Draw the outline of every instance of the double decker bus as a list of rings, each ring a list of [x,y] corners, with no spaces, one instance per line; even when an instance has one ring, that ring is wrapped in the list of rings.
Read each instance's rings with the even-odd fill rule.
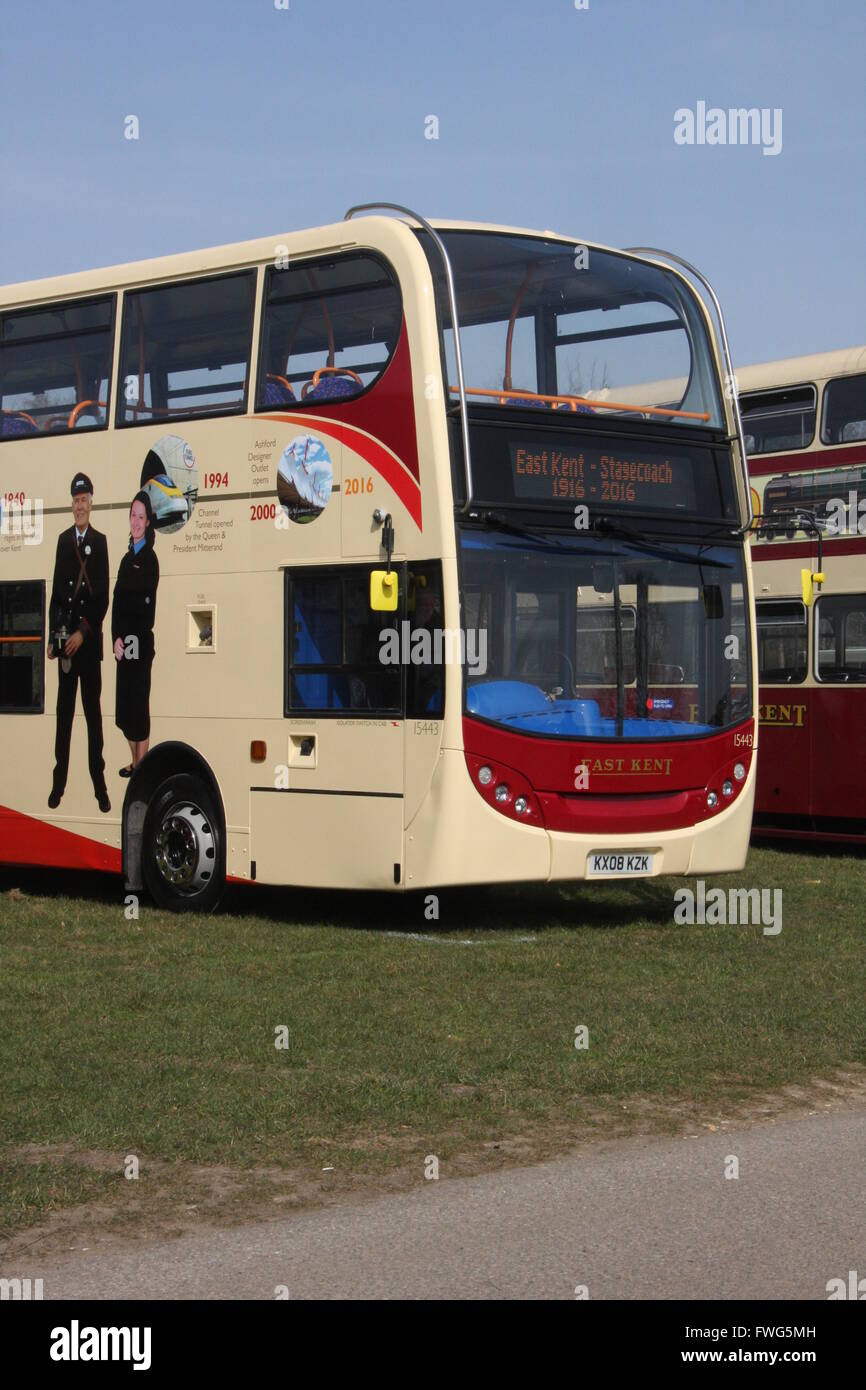
[[[127,889],[175,909],[212,907],[228,879],[316,887],[388,889],[714,872],[741,868],[747,852],[756,775],[749,489],[722,315],[709,284],[668,252],[614,250],[548,233],[439,221],[390,204],[352,208],[341,223],[269,239],[10,287],[0,292],[0,488],[7,523],[32,502],[41,515],[40,537],[5,523],[0,541],[0,860],[122,871]],[[72,722],[70,775],[59,800],[53,779],[58,663],[46,660],[56,541],[71,525],[70,484],[92,487],[91,525],[107,536],[112,587],[131,538],[131,500],[147,490],[159,567],[149,701],[150,744],[125,781],[128,747],[114,720],[115,666],[127,656],[125,632],[106,634],[102,707],[107,795],[88,774],[88,725],[80,709]]]
[[[759,699],[762,750],[755,809],[755,829],[760,835],[859,841],[866,835],[866,738],[861,727],[866,706],[866,348],[862,347],[756,365],[738,370],[739,395],[757,521],[753,541],[760,692]]]

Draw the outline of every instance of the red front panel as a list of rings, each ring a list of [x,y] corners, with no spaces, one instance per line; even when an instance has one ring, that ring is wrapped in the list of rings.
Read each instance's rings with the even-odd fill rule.
[[[669,830],[705,823],[734,801],[746,782],[734,779],[733,764],[740,762],[748,775],[754,738],[753,719],[723,733],[699,738],[622,742],[579,739],[551,739],[519,733],[464,715],[464,744],[470,776],[479,793],[494,807],[496,783],[508,785],[511,773],[519,795],[528,789],[525,822],[558,831],[622,833]],[[486,786],[480,784],[479,771],[487,763],[495,776]],[[734,783],[733,797],[724,798],[721,787],[726,778]],[[715,790],[720,798],[715,809],[707,806],[707,792]],[[509,815],[510,802],[496,807]]]

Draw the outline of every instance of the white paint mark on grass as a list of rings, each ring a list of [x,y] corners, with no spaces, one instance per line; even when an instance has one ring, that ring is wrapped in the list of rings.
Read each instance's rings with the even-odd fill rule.
[[[434,944],[449,944],[473,946],[483,944],[504,944],[533,943],[538,939],[533,936],[523,936],[515,938],[492,938],[487,941],[482,941],[470,939],[459,939],[444,937],[439,937],[427,934],[391,931],[384,934],[390,938],[426,942]]]

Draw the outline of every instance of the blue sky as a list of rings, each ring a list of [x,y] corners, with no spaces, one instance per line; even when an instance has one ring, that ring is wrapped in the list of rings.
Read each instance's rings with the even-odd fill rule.
[[[379,199],[405,203],[427,214],[537,227],[612,245],[665,245],[697,263],[713,281],[725,308],[735,361],[740,363],[866,342],[866,103],[863,74],[866,10],[862,0],[725,0],[590,0],[586,11],[566,0],[290,0],[289,10],[276,10],[274,0],[150,0],[140,7],[107,0],[5,0],[0,54],[0,187],[0,281],[8,282],[264,235],[337,220],[351,203]],[[718,107],[782,108],[782,151],[773,158],[756,146],[675,145],[674,111],[702,102]],[[123,138],[127,115],[140,119],[139,141]],[[428,115],[439,117],[439,140],[423,138]]]

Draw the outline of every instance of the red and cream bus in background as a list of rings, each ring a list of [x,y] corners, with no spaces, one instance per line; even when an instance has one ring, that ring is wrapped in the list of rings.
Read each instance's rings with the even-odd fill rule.
[[[731,367],[719,305],[703,276],[667,252],[612,250],[547,233],[425,220],[391,205],[352,209],[342,223],[279,237],[10,287],[0,291],[0,498],[42,500],[44,538],[36,545],[6,526],[0,536],[0,860],[123,871],[129,890],[147,889],[167,907],[211,907],[227,879],[275,884],[395,890],[454,884],[708,873],[741,868],[747,854],[756,774],[750,493],[737,411],[722,387]],[[94,482],[93,526],[107,533],[112,580],[128,542],[129,501],[147,485],[157,512],[158,591],[149,752],[125,784],[126,743],[114,725],[113,665],[108,641],[102,704],[111,815],[100,815],[88,780],[84,719],[74,720],[70,779],[61,806],[49,812],[57,674],[45,656],[47,609],[57,535],[70,524],[69,483],[79,469]],[[396,633],[403,655],[382,659]]]
[[[749,459],[754,510],[759,519],[752,546],[756,601],[760,695],[761,758],[755,812],[755,831],[765,835],[820,836],[842,841],[866,837],[866,348],[861,347],[747,367],[737,371],[740,407]],[[809,576],[820,571],[824,578],[812,583]]]

